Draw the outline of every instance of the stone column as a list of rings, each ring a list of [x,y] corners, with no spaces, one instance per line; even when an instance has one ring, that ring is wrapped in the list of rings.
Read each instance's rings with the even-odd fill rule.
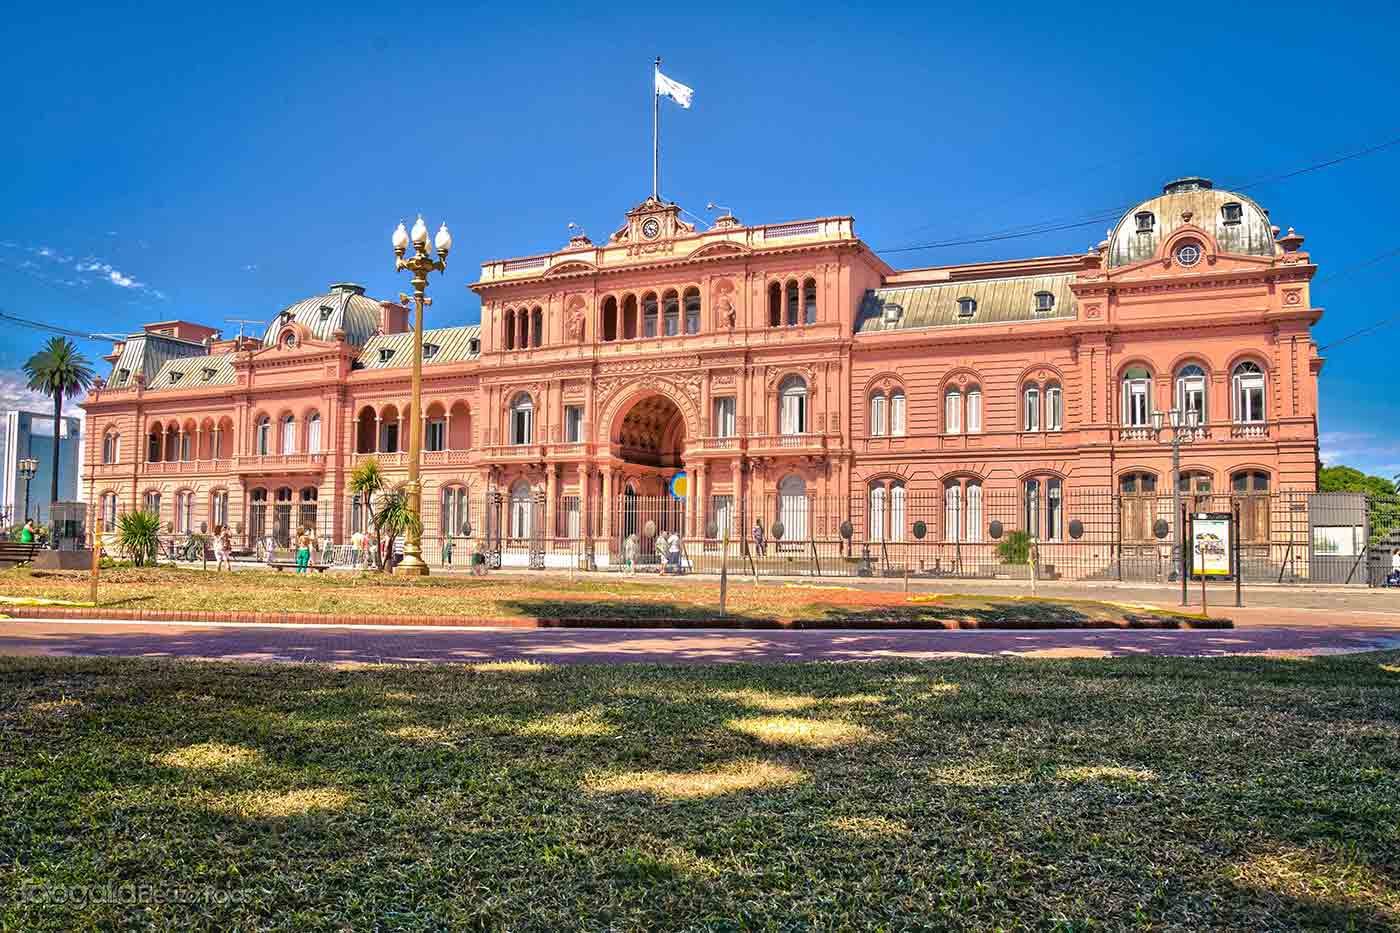
[[[696,468],[695,479],[695,494],[698,503],[696,525],[698,535],[702,538],[707,537],[708,515],[708,498],[707,494],[708,476],[708,463],[702,460]]]
[[[557,532],[557,520],[556,509],[559,465],[549,463],[546,467],[546,517],[548,533],[546,537],[552,540]]]
[[[695,537],[697,526],[697,507],[698,497],[697,493],[698,469],[691,464],[687,464],[687,480],[686,497],[687,507],[686,538]]]
[[[599,532],[601,536],[610,538],[613,518],[612,511],[614,492],[614,469],[608,468],[603,471],[602,482],[602,527]]]

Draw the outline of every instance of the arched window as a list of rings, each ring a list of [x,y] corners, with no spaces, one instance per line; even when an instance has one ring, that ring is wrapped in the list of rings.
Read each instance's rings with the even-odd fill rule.
[[[176,533],[183,534],[190,533],[193,529],[192,524],[193,510],[192,512],[193,494],[188,490],[181,490],[176,492],[175,501],[174,529]]]
[[[143,501],[143,510],[159,517],[161,509],[161,493],[156,490],[150,490],[145,493]]]
[[[507,309],[504,315],[503,324],[503,346],[506,351],[515,349],[516,325],[516,314],[514,309]]]
[[[790,375],[782,381],[779,389],[780,401],[779,419],[781,433],[785,435],[798,435],[807,433],[807,412],[808,390],[804,379],[796,375]]]
[[[151,426],[148,438],[147,462],[160,462],[162,456],[163,436],[163,431],[158,421]]]
[[[968,481],[965,485],[966,517],[965,534],[965,541],[976,543],[982,540],[981,536],[983,505],[982,487],[979,481]]]
[[[664,336],[678,336],[681,332],[681,322],[679,297],[674,290],[667,290],[664,294],[662,303],[664,332]]]
[[[1023,485],[1024,529],[1032,536],[1045,541],[1059,541],[1063,536],[1063,481],[1057,477],[1038,477],[1026,479]]]
[[[261,416],[256,423],[256,453],[261,456],[266,456],[272,453],[271,419],[267,416]]]
[[[782,323],[782,287],[780,283],[774,282],[769,285],[769,326],[778,328]]]
[[[1126,542],[1143,543],[1153,541],[1152,527],[1155,517],[1157,479],[1155,474],[1144,472],[1133,472],[1122,475],[1119,480],[1120,508],[1122,519],[1122,539]]]
[[[896,483],[891,486],[890,493],[890,524],[889,541],[894,542],[902,542],[904,538],[904,531],[906,523],[906,490],[903,483]]]
[[[375,411],[367,406],[361,410],[357,419],[356,436],[356,451],[363,454],[375,452],[377,448],[377,420]]]
[[[815,280],[810,278],[803,282],[803,324],[815,324],[817,319],[817,289]]]
[[[268,494],[266,488],[254,488],[250,494],[249,517],[249,536],[251,542],[262,541],[267,535],[267,506]]]
[[[655,293],[647,293],[643,298],[643,337],[656,337],[659,332],[659,325],[658,300]]]
[[[295,419],[290,413],[281,418],[281,453],[287,454],[296,453],[296,430]]]
[[[1033,384],[1027,384],[1023,390],[1023,431],[1032,432],[1041,430],[1041,410],[1040,391],[1039,387]]]
[[[300,507],[298,517],[298,528],[306,530],[315,530],[317,526],[317,515],[318,489],[314,487],[304,487],[300,492]]]
[[[890,435],[896,437],[903,437],[906,432],[906,397],[903,389],[897,388],[891,392],[889,404],[890,412]]]
[[[883,436],[886,432],[886,397],[883,392],[877,391],[870,396],[870,415],[869,434],[873,437]]]
[[[510,522],[509,537],[517,539],[529,539],[532,534],[533,505],[534,499],[530,485],[526,480],[522,479],[515,482],[510,488]]]
[[[982,433],[982,394],[979,387],[973,386],[967,390],[966,409],[966,431],[971,434]]]
[[[537,347],[542,346],[543,338],[543,312],[541,307],[536,306],[531,313],[530,336],[532,346]]]
[[[1122,381],[1122,425],[1126,427],[1145,427],[1150,424],[1151,410],[1151,374],[1145,367],[1137,366],[1125,370]]]
[[[187,462],[193,459],[193,442],[194,438],[192,428],[188,426],[181,430],[178,439],[178,459],[182,462]]]
[[[962,432],[963,395],[959,389],[950,388],[945,393],[944,434],[958,434]]]
[[[685,290],[683,299],[685,320],[684,327],[686,335],[699,334],[701,318],[701,299],[699,289],[691,286]]]
[[[225,528],[229,525],[228,510],[228,502],[229,496],[227,490],[218,489],[211,493],[210,506],[211,530]]]
[[[447,449],[447,419],[441,406],[435,405],[430,407],[425,419],[424,449],[428,451],[442,451]]]
[[[789,280],[785,287],[785,322],[787,326],[795,326],[800,322],[799,311],[800,300],[798,283],[794,280]]]
[[[1258,363],[1251,361],[1243,361],[1234,368],[1232,376],[1234,403],[1234,421],[1244,423],[1256,423],[1265,421],[1265,378],[1263,370]]]
[[[808,506],[805,480],[800,476],[791,473],[778,483],[778,513],[776,518],[783,523],[784,533],[781,541],[790,542],[807,539],[807,526]]]
[[[307,419],[307,428],[306,449],[307,453],[321,453],[321,418],[318,412],[311,412]]]
[[[1213,477],[1209,472],[1194,470],[1188,470],[1181,473],[1179,477],[1179,488],[1182,495],[1188,497],[1188,508],[1190,512],[1205,511],[1210,511],[1210,498],[1213,491]]]
[[[107,464],[116,463],[119,459],[119,435],[113,431],[108,431],[103,435],[102,454],[102,463]]]
[[[511,436],[513,444],[522,445],[533,443],[533,403],[531,397],[526,393],[520,393],[514,399],[511,406]]]
[[[114,530],[117,523],[117,497],[115,493],[111,492],[103,493],[101,505],[101,516],[105,529],[110,530]]]
[[[1060,384],[1052,382],[1046,385],[1044,392],[1045,423],[1047,431],[1061,431],[1063,427],[1064,408],[1063,401],[1063,393]]]
[[[469,535],[470,514],[466,488],[460,485],[447,485],[442,488],[440,504],[440,525],[441,533],[448,536]]]
[[[604,342],[611,342],[617,339],[618,333],[618,310],[617,299],[611,295],[604,299],[602,310],[602,338]]]
[[[1189,424],[1189,412],[1196,411],[1197,425],[1203,425],[1207,422],[1206,393],[1206,375],[1202,366],[1191,363],[1181,367],[1177,373],[1175,381],[1175,406],[1181,413],[1181,423],[1185,425]]]

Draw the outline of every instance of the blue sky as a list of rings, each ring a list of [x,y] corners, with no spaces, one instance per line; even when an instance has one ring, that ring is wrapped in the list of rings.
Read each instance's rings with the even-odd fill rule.
[[[1047,4],[866,6],[845,4],[679,5],[415,7],[347,4],[142,6],[10,10],[0,117],[11,136],[0,158],[0,310],[84,330],[128,331],[151,319],[269,318],[285,305],[340,280],[362,281],[376,297],[399,291],[387,237],[397,221],[418,211],[450,224],[457,242],[448,272],[434,282],[433,324],[475,321],[479,306],[467,287],[484,259],[551,249],[565,242],[571,220],[602,240],[650,187],[650,60],[660,53],[667,73],[697,90],[693,110],[665,109],[663,194],[703,217],[707,200],[727,205],[749,223],[852,213],[861,236],[881,250],[1056,220],[1073,222],[1150,197],[1171,177],[1203,173],[1224,186],[1255,181],[1400,136],[1400,71],[1390,46],[1400,15],[1388,6]],[[1296,226],[1321,269],[1313,301],[1327,310],[1315,334],[1323,345],[1399,310],[1400,254],[1353,272],[1348,268],[1400,247],[1399,145],[1322,171],[1248,188],[1282,227]],[[1388,362],[1400,325],[1329,350],[1322,383],[1324,457],[1387,473],[1400,472],[1400,440],[1386,403],[1400,394],[1400,368]],[[1101,223],[994,243],[886,255],[898,267],[1080,251],[1104,235]],[[13,396],[13,373],[43,336],[14,329],[0,345],[0,401]]]

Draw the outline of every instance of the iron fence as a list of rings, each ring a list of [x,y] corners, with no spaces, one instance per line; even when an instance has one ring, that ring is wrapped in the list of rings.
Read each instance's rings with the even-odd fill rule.
[[[713,496],[701,515],[691,515],[689,501],[668,496],[619,496],[608,502],[561,495],[551,508],[544,495],[454,494],[423,502],[422,555],[433,568],[468,571],[472,566],[635,573],[657,572],[716,573],[721,569],[760,576],[1028,579],[1031,570],[1026,556],[1028,539],[1035,538],[1040,580],[1169,582],[1180,572],[1183,514],[1239,511],[1240,557],[1244,581],[1388,584],[1400,574],[1400,497],[1344,493],[1185,494],[1172,495],[1121,493],[1106,489],[983,490],[970,484],[932,496],[889,491],[862,497]],[[296,546],[309,534],[314,564],[323,567],[353,567],[395,560],[403,551],[404,535],[374,534],[374,524],[362,503],[251,503],[247,514],[231,522],[234,558],[279,564],[294,562]],[[211,527],[162,510],[162,557],[213,560]],[[107,548],[116,549],[115,512],[104,517]]]

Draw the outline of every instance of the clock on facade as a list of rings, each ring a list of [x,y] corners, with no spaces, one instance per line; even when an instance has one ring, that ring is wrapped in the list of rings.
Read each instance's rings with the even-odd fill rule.
[[[660,231],[660,226],[659,221],[655,218],[648,218],[642,225],[641,230],[644,237],[651,239],[657,237]]]
[[[1176,251],[1176,258],[1178,263],[1184,267],[1188,267],[1193,266],[1199,262],[1201,258],[1201,249],[1200,245],[1194,242],[1187,242],[1180,245]]]

